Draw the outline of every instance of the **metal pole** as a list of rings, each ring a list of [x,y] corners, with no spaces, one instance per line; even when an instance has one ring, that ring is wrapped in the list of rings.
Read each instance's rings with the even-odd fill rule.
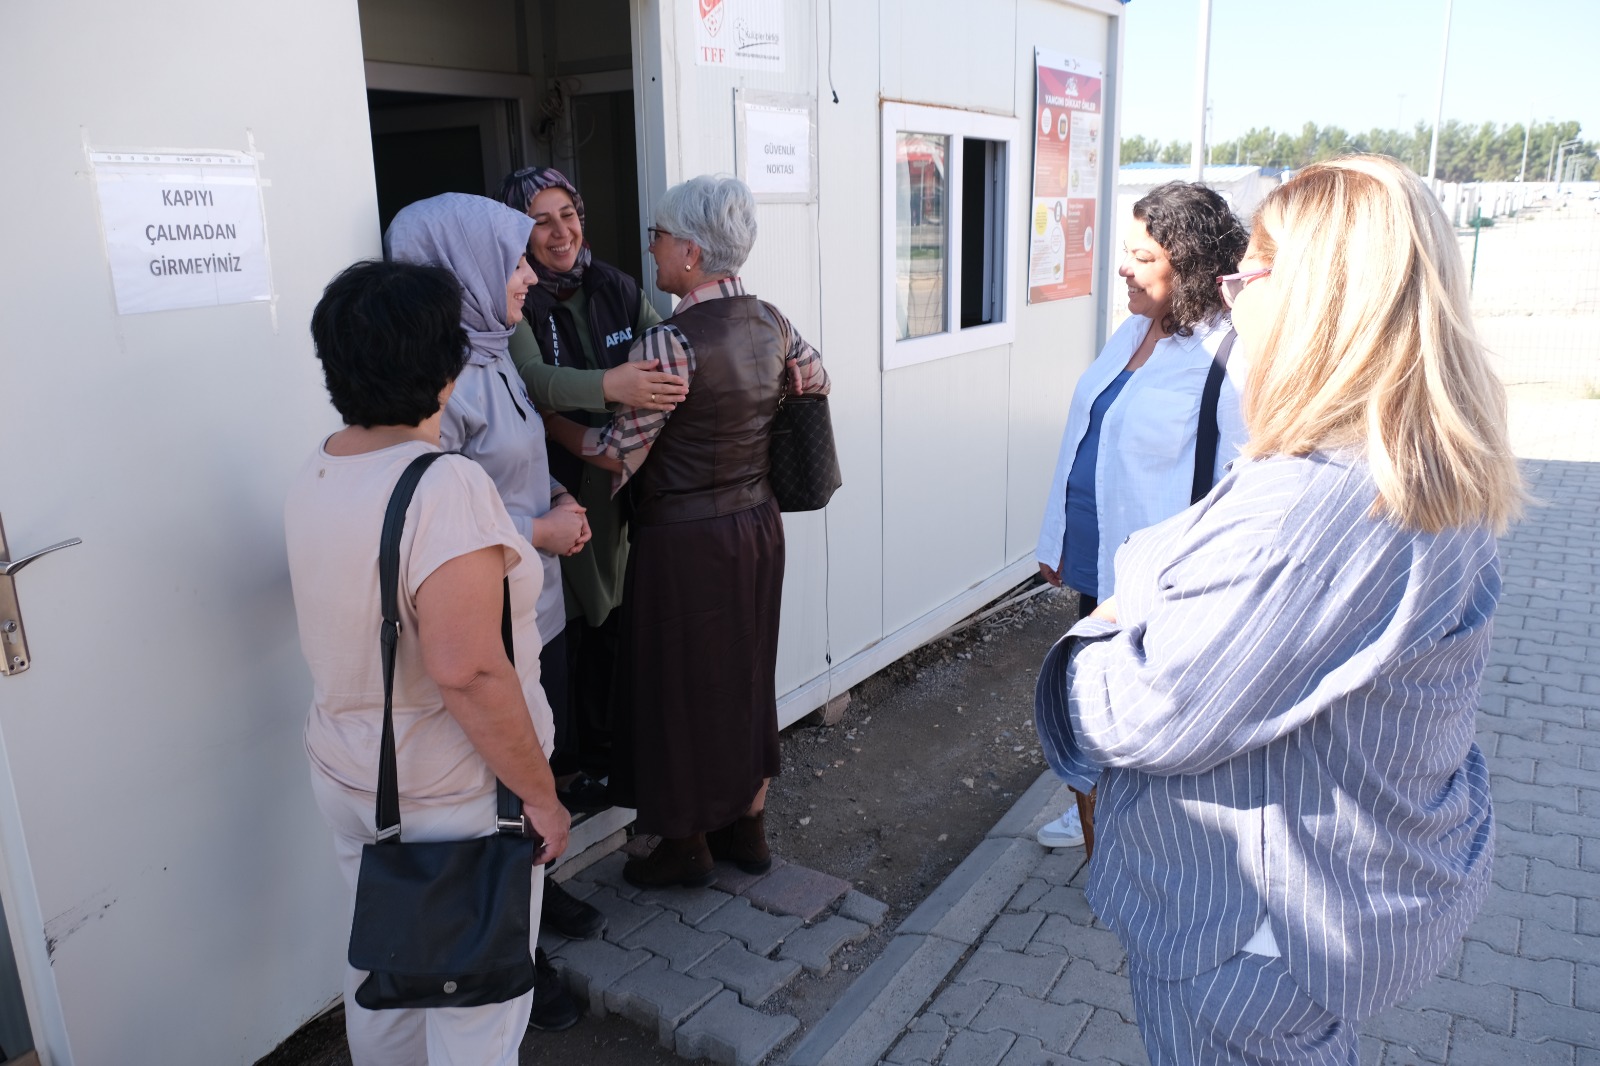
[[[1431,187],[1436,176],[1438,148],[1442,115],[1447,66],[1451,18],[1453,0],[1445,0],[1444,36],[1442,50],[1438,91],[1436,99],[1435,119],[1430,148],[1427,179]]]
[[[1564,166],[1567,150],[1571,148],[1576,148],[1582,141],[1578,138],[1573,138],[1562,142],[1558,147],[1558,152],[1555,165],[1555,192],[1559,195],[1564,179]]]
[[[1525,128],[1525,138],[1520,169],[1517,181],[1522,182],[1525,176],[1531,134],[1532,118]]]
[[[1469,296],[1472,291],[1475,280],[1476,263],[1478,256],[1478,250],[1482,227],[1482,209],[1480,204],[1477,208],[1474,229],[1474,237],[1473,250],[1469,278]]]
[[[1202,180],[1205,155],[1210,29],[1211,25],[1211,0],[1200,0],[1197,55],[1197,72],[1194,133],[1191,156],[1191,181],[1198,182]]]

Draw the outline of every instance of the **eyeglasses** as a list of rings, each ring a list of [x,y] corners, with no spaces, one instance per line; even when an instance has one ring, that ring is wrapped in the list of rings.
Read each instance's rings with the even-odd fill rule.
[[[659,238],[671,238],[676,236],[676,235],[662,228],[654,226],[647,227],[647,232],[649,239],[649,243],[654,244]]]
[[[1272,268],[1219,276],[1215,279],[1226,308],[1232,309],[1237,299],[1247,285],[1272,273]]]

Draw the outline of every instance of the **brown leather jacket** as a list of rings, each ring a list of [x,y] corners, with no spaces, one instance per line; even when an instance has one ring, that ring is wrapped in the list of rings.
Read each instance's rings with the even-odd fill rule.
[[[630,481],[634,495],[634,522],[649,525],[718,517],[755,507],[772,497],[767,479],[770,430],[778,406],[786,356],[783,321],[771,307],[754,296],[744,295],[697,303],[666,320],[680,330],[693,351],[694,371],[689,395],[674,411],[652,446],[649,457]]]

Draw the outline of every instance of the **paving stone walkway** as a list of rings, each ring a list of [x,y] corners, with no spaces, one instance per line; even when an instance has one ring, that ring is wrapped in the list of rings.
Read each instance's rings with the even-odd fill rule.
[[[1600,1066],[1600,550],[1600,463],[1541,460],[1523,464],[1534,493],[1544,501],[1501,542],[1505,582],[1479,717],[1479,742],[1490,762],[1498,826],[1493,890],[1478,918],[1437,979],[1406,1002],[1362,1024],[1361,1061],[1368,1066],[1549,1064]],[[1148,1062],[1134,1023],[1122,947],[1091,913],[1080,891],[1086,872],[1082,849],[1045,850],[1033,840],[1036,828],[1065,809],[1068,793],[1048,772],[1026,793],[961,866],[896,930],[897,935],[834,1009],[799,1041],[788,1061],[793,1066],[1042,1066],[1084,1062],[1136,1065]]]
[[[840,949],[865,939],[887,917],[887,905],[853,889],[848,881],[776,859],[770,872],[755,877],[719,862],[712,886],[696,889],[641,890],[622,879],[621,868],[630,853],[644,850],[643,837],[564,880],[565,889],[604,912],[608,924],[601,939],[572,941],[544,932],[540,941],[573,993],[596,1015],[619,1014],[655,1033],[661,1045],[688,1059],[706,1059],[728,1066],[758,1066],[800,1026],[793,1016],[762,1011],[762,1005],[802,973],[828,974]]]

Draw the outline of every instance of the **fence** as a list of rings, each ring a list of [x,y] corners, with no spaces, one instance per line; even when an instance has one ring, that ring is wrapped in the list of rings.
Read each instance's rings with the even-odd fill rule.
[[[1553,399],[1600,398],[1600,183],[1567,184],[1559,194],[1552,183],[1529,183],[1520,195],[1495,186],[1465,187],[1477,193],[1473,214],[1481,207],[1486,225],[1459,229],[1462,253],[1472,275],[1474,317],[1484,343],[1494,353],[1501,376],[1510,390],[1530,391]]]

